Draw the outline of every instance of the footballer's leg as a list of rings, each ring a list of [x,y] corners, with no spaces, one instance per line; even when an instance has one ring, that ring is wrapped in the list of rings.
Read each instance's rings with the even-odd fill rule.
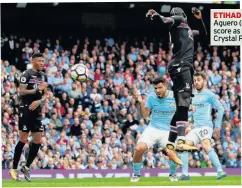
[[[169,133],[168,142],[167,141],[165,152],[163,149],[163,153],[168,156],[170,160],[174,161],[176,164],[183,165],[182,161],[180,159],[177,154],[175,150],[175,143],[177,135],[177,130],[176,126],[173,126],[175,122],[176,118],[176,112],[175,115],[173,117],[171,124],[171,129]],[[175,98],[176,100],[176,97]]]
[[[189,162],[189,153],[188,151],[184,151],[180,153],[180,156],[182,161],[184,165],[182,167],[182,174],[179,178],[179,180],[191,180],[191,179],[188,172]],[[197,145],[200,141],[200,140],[196,133],[196,129],[197,128],[193,129],[186,135],[186,145],[193,146]]]
[[[180,159],[177,154],[175,150],[175,140],[177,140],[173,138],[176,138],[177,134],[176,128],[175,126],[171,126],[171,131],[170,129],[169,137],[168,141],[166,145],[165,153],[169,158],[171,160],[180,165],[183,165],[182,161]],[[172,122],[175,119],[174,116]]]
[[[179,180],[191,180],[191,179],[188,172],[189,164],[189,153],[188,151],[184,151],[180,153],[180,156],[183,163],[182,170],[182,174],[179,178]],[[194,142],[192,141],[186,140],[186,144],[190,146],[194,146]]]
[[[20,181],[21,179],[19,177],[19,171],[17,170],[19,161],[22,153],[23,147],[24,149],[25,144],[27,141],[27,139],[29,131],[26,124],[26,117],[28,112],[24,106],[22,105],[20,105],[19,110],[19,135],[20,139],[15,148],[13,160],[13,166],[10,170],[9,172],[13,180],[15,180]]]
[[[188,119],[188,112],[191,101],[192,93],[192,77],[193,73],[191,68],[189,66],[185,66],[179,69],[181,69],[181,70],[172,76],[174,84],[173,88],[174,94],[174,96],[176,100],[176,105],[177,107],[176,112],[172,120],[171,125],[176,127],[177,129],[177,134],[178,144],[179,150],[197,150],[197,148],[192,146],[187,145],[185,141],[185,130]],[[172,134],[170,139],[168,140],[172,140]]]
[[[168,155],[169,158],[175,162],[181,164],[181,162],[178,157],[176,153],[174,152],[175,148],[175,145],[177,137],[177,129],[176,122],[178,119],[178,101],[177,78],[177,68],[181,67],[179,66],[180,62],[179,61],[171,60],[173,61],[169,62],[168,70],[173,83],[173,87],[172,88],[174,95],[176,106],[176,111],[174,115],[173,116],[171,123],[171,128],[169,134],[168,141],[166,145],[166,151]]]
[[[161,131],[160,129],[160,133],[157,141],[160,145],[162,153],[165,155],[167,155],[167,153],[164,149],[164,147],[165,149],[168,141],[169,133],[169,131]],[[176,175],[177,162],[176,164],[173,160],[169,159],[169,178],[171,182],[177,182],[178,180],[177,176]]]
[[[177,112],[176,120],[174,124],[176,123],[177,131],[178,146],[176,147],[182,150],[197,150],[197,148],[186,144],[185,139],[185,133],[186,125],[188,121],[188,111],[191,103],[192,91],[192,77],[191,70],[187,67],[183,67],[184,70],[176,77],[177,87],[175,87],[175,89],[177,93],[177,109],[176,114]]]
[[[177,155],[174,151],[176,149],[175,144],[176,139],[178,138],[178,146],[180,151],[193,150],[197,150],[197,148],[193,146],[190,146],[185,143],[185,127],[187,123],[188,119],[188,110],[191,102],[192,92],[192,74],[190,69],[191,68],[187,66],[182,68],[182,73],[180,67],[178,67],[179,69],[179,73],[178,71],[170,75],[174,84],[173,88],[175,101],[176,101],[176,111],[172,119],[171,124],[171,129],[169,137],[169,141],[167,145],[167,151],[169,158],[178,164],[182,161],[180,161],[178,156]],[[175,131],[176,128],[176,133]]]
[[[30,166],[36,157],[38,153],[39,149],[41,145],[42,131],[42,126],[41,122],[38,122],[38,123],[34,125],[33,129],[31,130],[33,138],[33,141],[30,147],[29,154],[27,160],[26,165],[21,168],[21,172],[24,174],[25,178],[27,181],[31,181],[30,172]]]
[[[19,127],[20,129],[19,133],[20,139],[15,148],[15,150],[13,160],[13,165],[12,170],[11,168],[9,172],[13,180],[21,181],[21,180],[18,173],[19,173],[17,169],[18,168],[18,164],[22,153],[23,148],[26,142],[27,142],[28,132],[24,132],[23,133],[22,128],[21,126]]]
[[[153,128],[149,127],[145,129],[145,130],[137,142],[137,144],[136,148],[134,152],[133,163],[133,175],[130,181],[133,182],[138,182],[140,178],[140,173],[142,165],[142,157],[144,153],[152,147],[154,146],[155,142],[155,136]]]
[[[211,143],[212,132],[213,132],[212,128],[208,127],[205,127],[201,129],[202,130],[198,132],[200,133],[199,136],[201,137],[202,141],[202,147],[208,155],[213,165],[217,170],[217,175],[216,179],[221,179],[227,176],[227,174],[223,171],[222,166],[219,160],[218,156],[214,150]]]
[[[171,182],[177,182],[178,180],[176,173],[177,163],[173,162],[175,161],[170,160],[168,161],[169,163],[169,178]]]
[[[138,182],[140,178],[140,173],[142,165],[142,158],[143,154],[147,151],[148,147],[147,147],[146,143],[142,142],[139,142],[136,147],[135,150],[133,160],[133,175],[130,181],[133,182]]]

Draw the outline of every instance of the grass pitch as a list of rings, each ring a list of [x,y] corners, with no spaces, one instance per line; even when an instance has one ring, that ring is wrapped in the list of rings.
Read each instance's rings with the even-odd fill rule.
[[[2,185],[4,187],[99,187],[104,186],[102,187],[108,186],[112,187],[117,186],[213,186],[230,185],[228,186],[237,185],[241,185],[241,176],[229,176],[224,178],[220,180],[216,180],[216,176],[207,176],[205,177],[192,177],[192,181],[186,181],[172,182],[166,177],[141,177],[140,181],[136,183],[131,183],[129,178],[94,178],[76,179],[78,178],[72,179],[34,179],[33,178],[31,182],[27,182],[24,178],[21,182],[17,182],[12,180],[3,180]]]

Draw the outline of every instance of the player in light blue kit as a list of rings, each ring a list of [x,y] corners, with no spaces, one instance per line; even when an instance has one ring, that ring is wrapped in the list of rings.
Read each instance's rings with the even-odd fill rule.
[[[158,143],[161,145],[161,148],[165,148],[168,141],[171,120],[176,110],[175,100],[172,92],[167,89],[168,84],[167,84],[166,80],[161,77],[159,77],[153,81],[154,89],[155,91],[148,96],[145,103],[140,95],[134,94],[136,98],[140,104],[140,109],[142,117],[146,118],[150,115],[150,121],[149,126],[145,129],[143,133],[137,142],[136,151],[135,149],[133,160],[133,170],[134,174],[132,178],[131,177],[131,182],[138,182],[140,178],[140,171],[142,164],[142,157],[144,153]],[[170,167],[170,174],[174,175],[169,177],[171,181],[178,181],[178,180],[174,172],[174,166],[176,167],[175,163],[171,160],[169,161]],[[177,131],[175,129],[171,131]]]
[[[194,84],[197,92],[193,98],[192,101],[193,112],[188,116],[192,115],[194,122],[193,129],[187,134],[186,139],[187,144],[192,145],[196,145],[201,143],[203,149],[208,155],[213,165],[217,170],[217,179],[225,178],[228,175],[223,171],[222,166],[217,155],[212,147],[211,140],[214,131],[217,136],[220,136],[220,130],[222,122],[222,118],[224,113],[224,109],[222,105],[214,93],[207,89],[207,84],[206,75],[202,72],[197,72],[194,76]],[[182,174],[179,178],[179,180],[190,180],[190,176],[188,174],[188,152],[183,152],[181,155],[181,159],[183,163]],[[214,121],[215,127],[213,124],[211,112],[212,112],[212,107],[214,107],[217,109],[218,113],[217,119]]]

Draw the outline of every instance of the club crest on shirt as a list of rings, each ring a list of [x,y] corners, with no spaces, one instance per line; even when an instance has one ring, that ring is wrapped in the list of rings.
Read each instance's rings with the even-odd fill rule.
[[[170,108],[174,108],[175,107],[175,103],[170,103],[169,107],[170,105]]]

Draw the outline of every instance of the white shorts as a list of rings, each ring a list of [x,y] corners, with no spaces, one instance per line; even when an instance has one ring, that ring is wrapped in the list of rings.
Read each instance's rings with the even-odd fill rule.
[[[169,131],[163,131],[150,126],[148,126],[144,131],[141,136],[137,142],[137,143],[142,142],[143,142],[147,145],[148,149],[148,150],[154,146],[156,144],[160,144],[162,148],[165,148],[168,141],[169,133]]]
[[[213,130],[211,127],[197,127],[199,128],[195,128],[190,131],[186,136],[186,140],[191,141],[196,145],[202,142],[202,140],[207,139],[212,140]]]

